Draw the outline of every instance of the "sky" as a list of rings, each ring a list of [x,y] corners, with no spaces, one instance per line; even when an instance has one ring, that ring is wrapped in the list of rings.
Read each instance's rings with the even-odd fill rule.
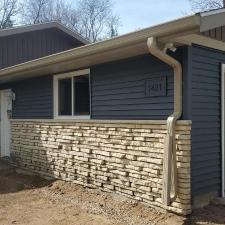
[[[185,16],[191,13],[190,5],[188,1],[189,0],[133,0],[114,0],[114,8],[115,12],[120,16],[121,20],[121,26],[119,29],[119,34],[127,33],[135,30],[155,25],[159,23],[178,18],[179,17]]]

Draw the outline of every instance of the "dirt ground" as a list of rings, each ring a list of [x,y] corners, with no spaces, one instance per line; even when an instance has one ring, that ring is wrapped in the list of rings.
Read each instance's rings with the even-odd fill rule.
[[[160,225],[178,225],[219,224],[217,225],[225,224],[225,206],[210,206],[194,212],[192,216],[188,218],[180,217],[176,215],[149,208],[141,203],[137,203],[126,198],[116,195],[103,192],[93,189],[88,189],[81,186],[59,181],[47,181],[34,176],[19,175],[14,173],[7,176],[0,176],[0,225],[16,224],[21,225],[151,225],[155,224]]]

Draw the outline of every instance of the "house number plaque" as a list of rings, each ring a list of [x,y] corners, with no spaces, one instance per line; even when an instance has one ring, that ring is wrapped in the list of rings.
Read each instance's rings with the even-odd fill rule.
[[[146,79],[145,88],[145,96],[148,97],[149,97],[166,96],[167,88],[167,82],[166,77],[159,77],[155,78],[151,78],[147,80]]]

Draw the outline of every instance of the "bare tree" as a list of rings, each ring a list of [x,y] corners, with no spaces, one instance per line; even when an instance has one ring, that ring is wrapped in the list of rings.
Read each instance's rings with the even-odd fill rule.
[[[24,0],[22,3],[22,9],[21,14],[22,18],[22,22],[28,24],[33,24],[47,22],[54,20],[62,21],[64,16],[65,17],[66,17],[70,11],[70,6],[61,0]]]
[[[0,0],[0,29],[8,28],[13,26],[13,17],[16,15],[17,11],[17,0]]]
[[[120,24],[120,20],[119,17],[113,14],[113,7],[112,0],[79,0],[77,5],[73,5],[69,3],[64,0],[25,0],[22,4],[22,8],[23,10],[21,14],[24,23],[28,24],[32,24],[53,21],[58,21],[67,26],[73,30],[75,30],[89,40],[94,42],[101,39],[111,37],[118,35],[118,28]]]
[[[82,35],[83,35],[90,40],[94,42],[104,37],[109,36],[109,37],[114,36],[118,34],[119,18],[118,16],[114,15],[113,14],[113,5],[111,0],[80,0],[79,3],[78,11],[80,15],[80,31]],[[108,33],[110,35],[105,35]]]
[[[108,37],[113,37],[118,36],[118,29],[120,25],[120,18],[118,16],[114,15],[110,17],[109,16],[107,24],[108,28]]]
[[[195,11],[203,11],[213,9],[221,8],[225,6],[225,0],[189,0],[191,4],[192,10]]]
[[[44,8],[46,7],[48,0],[30,0],[22,2],[21,7],[21,11],[22,21],[23,19],[22,23],[30,24],[34,24],[42,22],[42,18],[44,13]]]

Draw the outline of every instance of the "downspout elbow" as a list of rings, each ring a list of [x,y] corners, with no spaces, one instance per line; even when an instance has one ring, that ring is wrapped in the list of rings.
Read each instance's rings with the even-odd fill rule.
[[[181,117],[182,113],[182,67],[179,61],[170,56],[163,51],[159,49],[157,41],[157,38],[153,37],[149,37],[151,38],[148,38],[147,43],[148,49],[151,54],[167,64],[173,68],[174,74],[174,110],[173,115],[178,119]]]
[[[174,201],[176,200],[177,196],[177,174],[176,151],[176,142],[175,138],[176,122],[182,115],[182,67],[180,63],[175,59],[167,54],[166,55],[166,51],[162,51],[158,46],[157,39],[154,37],[149,37],[147,43],[147,45],[150,53],[173,68],[174,74],[174,109],[172,114],[168,117],[167,122],[167,135],[165,141],[164,157],[163,164],[163,187],[162,200],[164,205],[168,206]]]

